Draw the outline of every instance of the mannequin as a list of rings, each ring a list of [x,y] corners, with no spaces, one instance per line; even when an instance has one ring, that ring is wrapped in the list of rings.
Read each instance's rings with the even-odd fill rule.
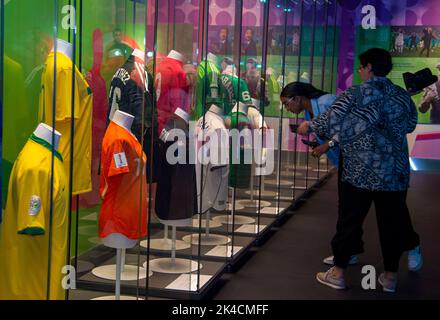
[[[247,84],[245,80],[241,79],[237,76],[237,68],[233,65],[228,65],[221,75],[220,86],[220,96],[223,100],[223,106],[225,114],[229,114],[236,104],[237,102],[241,102],[247,105],[252,105],[251,95]],[[245,113],[247,114],[247,109]]]
[[[72,194],[76,196],[92,191],[92,118],[93,100],[92,91],[87,81],[73,62],[74,58],[73,45],[61,39],[57,39],[53,48],[46,59],[42,77],[39,106],[39,120],[57,129],[63,136],[59,148],[63,158],[67,177],[72,180]],[[56,102],[52,100],[56,95]],[[69,175],[73,169],[73,176]],[[72,125],[74,129],[72,136]]]
[[[255,160],[253,163],[252,175],[250,187],[250,191],[245,192],[251,196],[251,201],[254,201],[254,195],[259,196],[272,198],[276,196],[277,192],[265,190],[264,189],[265,182],[264,184],[265,175],[269,175],[273,172],[267,174],[264,169],[264,163],[270,160],[267,157],[267,149],[261,144],[261,140],[258,146],[254,140],[254,149],[262,150],[260,154],[262,158],[257,160],[261,163],[258,166]],[[259,110],[260,100],[252,99],[252,105],[248,109],[248,118],[250,119],[252,130],[257,131],[261,136],[264,140],[265,131],[268,127],[267,124]],[[259,177],[257,176],[261,176],[261,186],[260,190],[255,190],[255,177]],[[258,156],[255,152],[253,156]]]
[[[155,85],[157,102],[158,124],[158,134],[160,135],[162,131],[174,114],[177,108],[180,108],[187,113],[189,112],[189,105],[188,101],[189,89],[189,84],[187,80],[187,76],[183,68],[183,55],[175,50],[171,50],[168,55],[160,64],[156,74]]]
[[[185,137],[179,137],[186,139],[186,156],[189,157],[189,149],[188,124],[190,116],[187,112],[179,107],[177,107],[161,131],[159,149],[159,174],[156,200],[156,214],[159,220],[165,227],[164,233],[165,239],[157,240],[167,245],[168,226],[172,226],[171,252],[171,258],[156,259],[150,262],[150,267],[152,271],[161,273],[176,274],[192,272],[198,270],[199,266],[197,262],[186,259],[177,259],[176,256],[177,245],[181,243],[176,240],[176,231],[177,227],[192,225],[192,217],[195,210],[196,199],[195,198],[196,191],[195,172],[195,166],[188,163],[188,157],[185,163],[170,164],[167,158],[167,153],[168,149],[179,145],[179,140],[175,141],[171,133],[173,129],[181,129],[185,133]],[[170,247],[166,247],[161,250],[166,250]],[[188,248],[188,243],[184,245]],[[147,261],[144,266],[149,262]]]
[[[37,137],[44,140],[51,145],[52,145],[52,141],[53,143],[54,149],[58,151],[61,137],[60,133],[49,126],[43,123],[40,123],[36,129],[35,128],[34,135]]]
[[[195,148],[196,156],[198,160],[196,165],[197,187],[198,200],[197,200],[199,219],[203,213],[206,218],[201,222],[206,232],[201,236],[200,245],[221,245],[229,243],[231,239],[225,236],[215,235],[210,234],[210,228],[222,226],[219,221],[211,221],[210,217],[211,211],[225,211],[228,195],[228,186],[229,164],[228,157],[229,149],[227,149],[229,136],[224,123],[223,116],[223,110],[219,107],[213,104],[205,115],[199,119],[194,132]],[[200,243],[198,234],[184,236],[183,240],[196,245]],[[198,228],[200,224],[199,220],[195,218],[194,227]],[[216,142],[212,141],[207,145],[207,139],[215,138]]]
[[[64,300],[66,296],[66,292],[60,285],[63,275],[61,271],[66,263],[69,221],[69,188],[61,154],[57,151],[61,141],[61,134],[46,124],[39,124],[20,152],[20,156],[16,160],[9,179],[9,189],[4,218],[0,227],[0,281],[1,285],[0,296],[1,300]],[[48,288],[48,260],[51,270]],[[52,248],[49,254],[49,244]],[[31,265],[32,272],[28,272]]]
[[[134,120],[132,125],[131,130],[138,140],[143,142],[143,149],[147,157],[147,179],[152,191],[152,206],[154,209],[154,205],[157,182],[157,144],[158,142],[157,131],[152,129],[157,127],[157,114],[153,99],[154,85],[153,77],[147,70],[145,63],[146,58],[144,52],[138,49],[134,49],[131,54],[120,68],[115,73],[111,81],[109,99],[109,105],[111,109],[109,113],[109,119],[111,119],[115,111],[118,110],[125,112],[134,116]]]
[[[213,53],[208,53],[207,59],[200,62],[197,69],[197,86],[196,105],[195,109],[192,114],[192,119],[197,122],[208,110],[209,103],[219,102],[219,91],[221,72],[221,68],[218,64],[218,59]]]
[[[51,52],[55,52],[55,46],[56,48],[57,53],[62,53],[67,56],[70,60],[73,60],[73,45],[68,42],[61,39],[56,39],[56,43],[51,51]]]
[[[147,192],[146,180],[144,176],[145,156],[142,151],[142,147],[132,133],[131,128],[135,117],[122,111],[117,110],[114,114],[103,141],[103,148],[101,162],[102,166],[101,173],[102,180],[101,187],[101,194],[104,199],[99,219],[99,235],[104,245],[117,250],[116,265],[104,266],[96,268],[92,271],[96,276],[107,279],[116,280],[115,296],[116,300],[120,300],[120,282],[122,276],[135,279],[139,269],[135,266],[125,266],[125,249],[134,247],[137,243],[139,238],[146,236],[146,228]],[[139,193],[141,189],[144,200],[139,208]],[[139,168],[138,162],[139,158],[138,154],[142,154],[143,160],[142,164]],[[140,274],[141,279],[146,277],[146,270],[141,269]],[[118,204],[118,201],[128,198],[124,204]],[[142,217],[136,218],[140,209]],[[142,174],[136,174],[136,170],[142,172]],[[126,216],[124,222],[119,220]],[[130,200],[130,192],[134,198]],[[140,229],[140,233],[132,231]],[[126,167],[127,171],[120,171]],[[138,225],[140,219],[142,225]],[[124,232],[115,232],[119,230]],[[136,152],[136,156],[132,155]]]
[[[171,50],[168,55],[168,58],[176,60],[183,63],[184,59],[182,54],[174,50]]]

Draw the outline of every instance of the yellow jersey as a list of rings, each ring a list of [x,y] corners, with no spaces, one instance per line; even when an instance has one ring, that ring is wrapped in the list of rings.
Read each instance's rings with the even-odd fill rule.
[[[14,164],[9,182],[7,203],[3,222],[0,226],[0,300],[45,300],[48,293],[51,300],[65,299],[65,291],[62,287],[62,269],[67,263],[68,217],[68,198],[67,181],[61,155],[57,152],[52,156],[51,147],[47,142],[33,135],[25,145]],[[52,157],[54,161],[52,215],[51,220],[51,197],[50,190]],[[49,243],[51,237],[51,248],[49,253]],[[50,287],[46,284],[49,277]]]
[[[75,195],[86,193],[92,191],[91,170],[92,134],[92,94],[91,90],[83,76],[77,68],[73,69],[72,60],[61,52],[55,53],[51,52],[46,61],[42,77],[42,90],[40,96],[39,119],[62,134],[59,149],[63,157],[68,179],[70,179],[70,159],[73,153],[73,163],[72,193]],[[54,81],[56,81],[55,88],[56,92],[55,113],[55,123],[53,123],[53,105]],[[72,118],[74,127],[74,145],[72,154],[70,145],[71,143],[71,136]],[[56,55],[56,80],[54,79],[55,57]],[[74,109],[72,113],[72,93],[74,100]],[[75,75],[74,82],[72,76],[73,71]]]

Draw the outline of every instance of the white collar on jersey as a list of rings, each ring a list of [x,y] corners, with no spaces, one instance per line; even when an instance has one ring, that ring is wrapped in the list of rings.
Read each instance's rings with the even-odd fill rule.
[[[117,111],[113,114],[111,121],[115,123],[125,129],[131,133],[131,128],[134,120],[134,116],[130,114],[123,112],[119,110],[115,110]]]
[[[54,149],[57,150],[59,149],[59,144],[61,136],[61,135],[62,134],[55,130],[51,127],[46,124],[42,123],[40,123],[37,127],[33,133],[35,136],[45,141],[49,144],[52,145],[53,139],[54,141]]]
[[[174,113],[182,119],[187,123],[189,123],[190,119],[190,115],[185,111],[182,109],[178,107]]]
[[[210,62],[215,63],[213,64],[217,64],[217,56],[210,52],[209,52],[207,56],[207,60]]]
[[[57,53],[61,53],[65,55],[72,60],[73,58],[73,45],[61,39],[57,39],[56,42],[56,49]],[[51,51],[52,52],[56,51],[55,50],[55,46],[54,46]]]
[[[169,58],[182,62],[183,62],[184,58],[183,60],[183,55],[180,53],[174,50],[171,50],[168,55],[168,59]]]
[[[223,109],[219,107],[214,104],[213,103],[209,109],[209,111],[221,116],[223,115]]]
[[[133,53],[132,51],[132,56],[134,56],[142,60],[143,61],[145,61],[145,53],[142,51],[138,49],[134,49]]]
[[[227,66],[223,72],[224,75],[236,76],[237,75],[237,71],[235,67],[231,65],[230,65],[228,66]]]

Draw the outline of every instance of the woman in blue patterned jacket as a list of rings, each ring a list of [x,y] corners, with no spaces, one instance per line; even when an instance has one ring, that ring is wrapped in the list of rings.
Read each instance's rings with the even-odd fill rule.
[[[340,207],[336,234],[332,241],[335,266],[325,272],[317,274],[317,281],[335,289],[345,289],[344,274],[352,255],[362,237],[362,225],[373,201],[375,205],[385,272],[380,275],[379,282],[387,293],[396,291],[399,262],[402,253],[409,250],[409,268],[414,271],[420,269],[422,262],[419,237],[413,228],[406,202],[407,191],[409,186],[410,170],[407,135],[415,130],[418,119],[417,109],[410,96],[404,89],[395,85],[385,77],[392,71],[392,58],[388,51],[374,47],[359,56],[361,66],[359,72],[364,83],[350,88],[341,95],[331,108],[313,120],[302,125],[297,131],[301,134],[313,132],[321,136],[338,142],[342,152],[343,164],[341,175]]]

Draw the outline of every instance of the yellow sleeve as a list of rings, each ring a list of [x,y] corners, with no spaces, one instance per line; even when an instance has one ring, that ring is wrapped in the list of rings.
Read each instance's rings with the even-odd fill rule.
[[[73,85],[75,82],[75,87],[74,89],[75,93],[79,91],[76,85],[76,81],[72,83],[72,68],[64,68],[57,73],[56,86],[56,101],[57,101],[55,113],[56,115],[56,121],[59,122],[72,119],[72,91]],[[79,105],[78,96],[79,95],[75,94],[75,115],[78,115],[78,111]]]
[[[45,170],[28,170],[19,177],[17,184],[19,184],[17,202],[17,231],[19,234],[30,235],[43,235],[46,231],[46,219],[49,215],[50,205],[50,185],[49,180],[50,174]]]

